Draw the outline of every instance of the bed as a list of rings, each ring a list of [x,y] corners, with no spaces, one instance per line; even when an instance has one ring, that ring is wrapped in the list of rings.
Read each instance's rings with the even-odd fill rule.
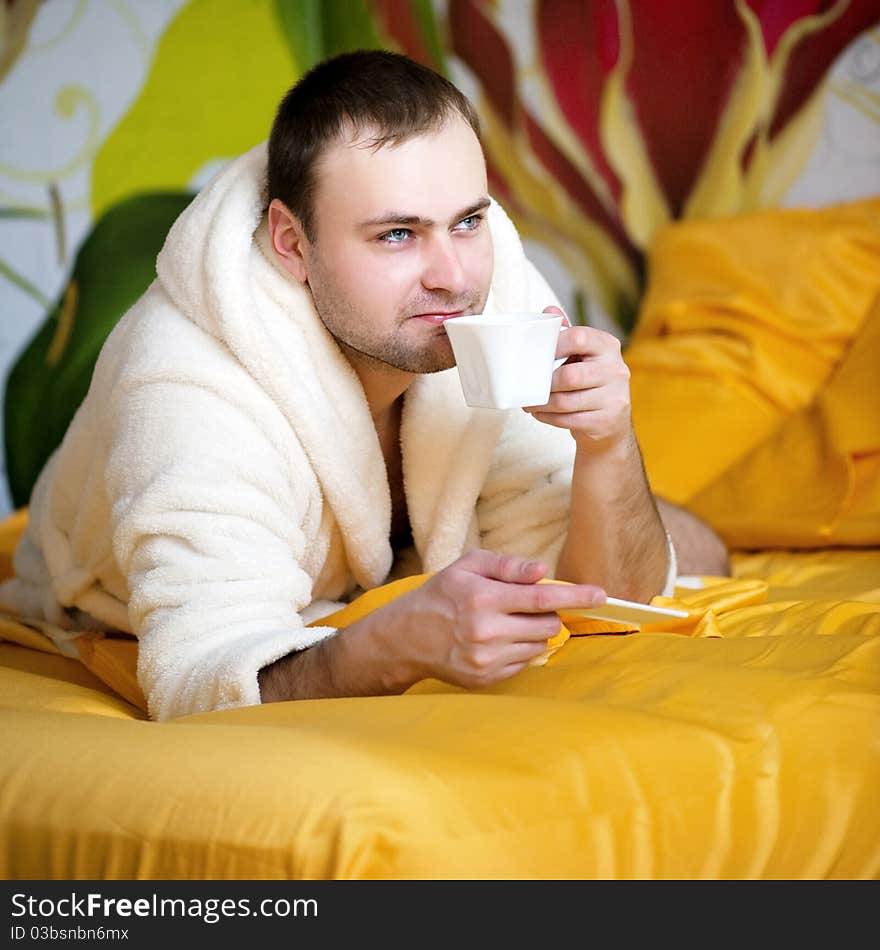
[[[469,691],[426,679],[401,696],[308,701],[231,709],[156,723],[147,719],[134,673],[136,642],[112,636],[63,634],[22,618],[0,618],[0,876],[21,879],[298,879],[878,878],[880,869],[880,200],[815,211],[763,212],[720,221],[678,223],[661,232],[651,252],[649,290],[626,355],[632,370],[634,418],[654,490],[706,517],[733,547],[733,577],[687,577],[663,603],[688,611],[685,621],[638,629],[570,619],[546,661],[493,688]],[[418,576],[368,593],[334,618],[341,626],[421,581]],[[23,510],[0,527],[0,572],[9,570],[9,556],[27,513]]]

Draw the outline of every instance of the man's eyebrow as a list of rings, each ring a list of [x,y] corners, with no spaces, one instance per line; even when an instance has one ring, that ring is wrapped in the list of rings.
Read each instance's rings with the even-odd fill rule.
[[[460,221],[465,218],[469,217],[485,209],[490,206],[490,199],[487,197],[483,197],[469,207],[460,212],[454,216],[453,221],[456,222]]]
[[[418,226],[429,227],[435,225],[433,220],[415,215],[408,214],[402,211],[388,210],[359,223],[356,227],[363,229],[385,226]],[[470,206],[454,215],[452,221],[457,222],[487,208],[490,204],[489,198],[485,197],[480,199]]]

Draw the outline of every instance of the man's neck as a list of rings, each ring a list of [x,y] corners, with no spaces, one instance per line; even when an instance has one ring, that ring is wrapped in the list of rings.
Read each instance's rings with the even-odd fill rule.
[[[341,349],[357,375],[362,385],[371,415],[377,428],[385,424],[399,412],[400,398],[409,387],[415,378],[415,374],[396,369],[356,351],[340,342]]]

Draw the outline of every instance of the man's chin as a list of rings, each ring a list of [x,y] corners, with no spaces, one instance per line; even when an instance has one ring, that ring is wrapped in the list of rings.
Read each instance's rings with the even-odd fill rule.
[[[443,333],[434,340],[433,345],[408,354],[406,358],[399,361],[399,368],[414,374],[427,375],[448,370],[456,365],[454,354],[447,336]]]
[[[421,375],[428,375],[444,371],[456,366],[454,356],[446,357],[441,357],[436,354],[430,354],[417,361],[414,361],[406,367],[402,367],[408,372]]]

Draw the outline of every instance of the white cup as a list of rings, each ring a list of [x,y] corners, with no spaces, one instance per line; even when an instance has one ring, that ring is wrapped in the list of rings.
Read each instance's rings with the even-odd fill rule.
[[[454,353],[465,402],[471,407],[505,409],[545,404],[549,400],[553,370],[564,362],[565,358],[555,359],[555,352],[563,318],[555,313],[501,313],[490,315],[474,315],[448,319],[444,325]]]

